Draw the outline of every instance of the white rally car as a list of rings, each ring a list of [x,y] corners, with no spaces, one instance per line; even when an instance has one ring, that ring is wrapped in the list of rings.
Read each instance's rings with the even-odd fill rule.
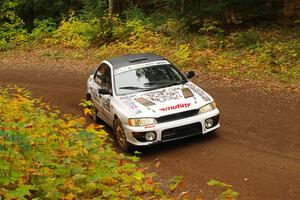
[[[216,129],[220,126],[219,121],[219,112],[212,97],[196,85],[187,80],[196,74],[192,71],[187,72],[185,76],[168,61],[163,57],[151,54],[133,54],[110,59],[103,61],[95,72],[90,75],[87,82],[87,99],[93,101],[93,119],[97,122],[100,118],[113,128],[115,137],[118,145],[124,151],[128,151],[131,146],[142,146],[164,142],[210,132]]]

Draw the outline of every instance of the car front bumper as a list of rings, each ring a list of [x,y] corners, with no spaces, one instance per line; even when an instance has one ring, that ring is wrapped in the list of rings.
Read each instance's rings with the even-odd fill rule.
[[[219,118],[219,111],[217,108],[212,111],[202,114],[200,114],[178,120],[170,121],[163,123],[158,123],[153,126],[148,126],[135,127],[127,125],[123,125],[126,136],[128,142],[136,146],[145,146],[162,142],[170,141],[201,134],[205,134],[214,130],[220,127]],[[133,132],[137,133],[154,132],[156,133],[156,140],[149,142],[142,142],[138,140],[133,136]],[[210,128],[206,128],[205,124],[205,120],[210,119],[211,117],[214,121],[214,125]]]

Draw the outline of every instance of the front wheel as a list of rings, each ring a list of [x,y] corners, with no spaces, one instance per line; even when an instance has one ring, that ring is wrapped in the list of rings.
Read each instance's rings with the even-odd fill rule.
[[[130,145],[127,141],[126,137],[121,121],[118,119],[116,119],[114,123],[114,132],[116,140],[117,143],[120,149],[124,152],[128,152],[130,149]]]

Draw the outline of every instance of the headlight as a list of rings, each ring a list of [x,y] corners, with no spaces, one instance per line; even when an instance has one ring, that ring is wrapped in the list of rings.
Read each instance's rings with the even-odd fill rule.
[[[132,118],[128,120],[128,124],[131,126],[141,126],[152,125],[156,123],[156,120],[153,118]]]
[[[210,103],[201,107],[199,110],[199,113],[202,113],[200,114],[204,113],[214,110],[216,108],[216,104],[214,101]]]

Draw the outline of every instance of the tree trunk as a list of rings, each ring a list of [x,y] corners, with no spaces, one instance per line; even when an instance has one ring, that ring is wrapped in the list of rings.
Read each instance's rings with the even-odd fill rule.
[[[109,17],[112,17],[113,9],[113,0],[109,0]]]
[[[181,0],[181,9],[180,10],[181,14],[184,14],[184,8],[185,0]]]
[[[109,36],[111,39],[112,35],[113,23],[112,19],[113,9],[113,0],[109,0],[109,9],[108,7],[109,11]]]

